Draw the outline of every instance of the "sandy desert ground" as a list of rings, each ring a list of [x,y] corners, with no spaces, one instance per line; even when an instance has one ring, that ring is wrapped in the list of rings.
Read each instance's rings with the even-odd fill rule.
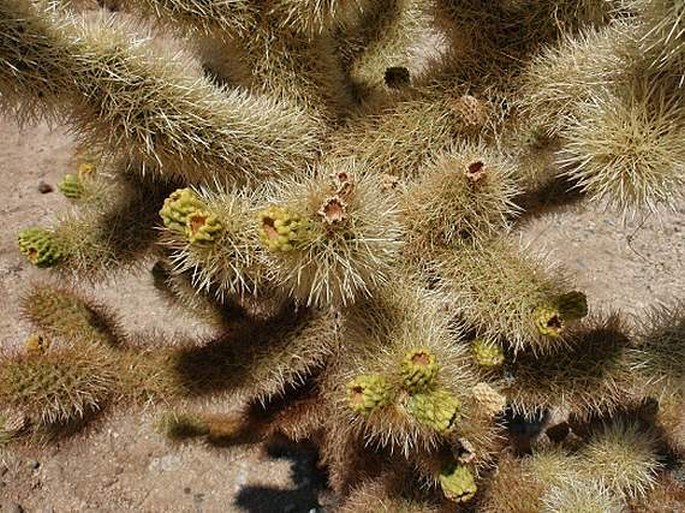
[[[45,448],[0,451],[0,511],[49,513],[94,512],[308,512],[317,505],[316,492],[320,484],[314,471],[313,455],[309,452],[267,451],[252,447],[215,448],[195,443],[173,447],[153,430],[153,411],[139,410],[132,412],[110,412],[85,433]],[[588,293],[591,309],[610,308],[637,315],[652,303],[685,297],[685,202],[675,211],[623,223],[613,215],[580,205],[522,224],[519,229],[522,239],[537,248],[543,248],[575,274],[580,287]],[[20,229],[33,224],[48,223],[69,204],[58,192],[39,193],[41,180],[54,187],[62,175],[71,170],[74,145],[69,135],[59,128],[52,130],[43,125],[19,129],[11,120],[0,118],[0,180],[8,194],[1,207],[3,222],[0,231],[0,337],[6,351],[18,347],[30,328],[19,320],[19,297],[30,283],[46,279],[49,273],[29,267],[16,249],[16,234]],[[198,320],[182,316],[157,297],[149,273],[152,262],[145,262],[134,272],[120,275],[93,290],[93,295],[115,309],[132,332],[155,326],[171,331],[179,329],[198,334],[209,329]]]

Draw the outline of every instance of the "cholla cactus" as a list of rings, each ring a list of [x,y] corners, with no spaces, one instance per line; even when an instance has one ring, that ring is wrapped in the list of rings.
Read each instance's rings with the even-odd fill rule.
[[[0,0],[0,108],[21,123],[45,120],[66,124],[83,148],[58,186],[72,207],[45,227],[28,227],[19,234],[18,251],[32,264],[65,278],[97,280],[154,256],[153,281],[169,300],[210,321],[218,334],[209,340],[174,341],[125,329],[113,315],[66,284],[33,286],[24,298],[24,316],[35,331],[18,354],[3,350],[0,361],[0,445],[33,440],[32,433],[70,432],[105,408],[165,405],[158,430],[174,440],[201,439],[222,444],[264,441],[275,433],[316,443],[342,511],[452,511],[457,506],[485,512],[620,511],[658,496],[664,505],[678,498],[666,485],[669,460],[685,451],[685,346],[682,303],[655,309],[633,330],[616,314],[602,314],[561,267],[540,256],[545,248],[520,246],[512,232],[520,221],[574,200],[605,204],[628,216],[675,205],[685,189],[684,14],[681,0],[501,0],[495,1],[419,0],[120,0],[117,12],[83,13],[84,1]],[[228,395],[243,401],[237,414],[209,411]],[[157,28],[185,50],[171,53],[154,40]],[[141,38],[132,19],[147,20],[152,36]],[[542,417],[545,433],[521,437]],[[551,426],[551,412],[567,415]],[[554,189],[561,182],[575,191]]]

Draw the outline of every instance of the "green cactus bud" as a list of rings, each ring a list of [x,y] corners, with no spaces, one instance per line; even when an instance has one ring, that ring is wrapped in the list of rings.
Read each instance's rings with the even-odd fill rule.
[[[482,367],[486,367],[490,368],[500,366],[504,361],[504,353],[501,347],[495,344],[480,338],[476,338],[472,343],[471,348],[472,355],[477,364]]]
[[[162,218],[165,227],[172,231],[185,235],[188,218],[189,215],[195,212],[203,207],[202,203],[194,191],[188,188],[175,190],[165,201],[162,208],[159,213]]]
[[[80,179],[91,177],[96,173],[97,169],[96,164],[91,161],[87,160],[79,163],[77,171]]]
[[[81,199],[84,193],[84,187],[81,179],[79,176],[72,174],[67,174],[58,182],[57,186],[60,192],[68,199],[74,201]]]
[[[454,426],[461,406],[459,400],[448,391],[443,389],[439,389],[416,394],[410,397],[407,402],[406,406],[408,413],[421,424],[431,428],[442,434],[449,432]]]
[[[295,248],[298,243],[305,237],[310,224],[297,213],[282,207],[272,206],[260,212],[258,216],[260,239],[263,245],[272,251],[288,252]]]
[[[566,321],[570,321],[577,320],[585,316],[588,312],[586,296],[582,293],[577,291],[573,291],[556,297],[550,301],[536,307],[533,313],[533,319],[538,332],[543,335],[554,338],[561,336],[565,328]]]
[[[350,408],[356,412],[367,415],[376,409],[385,406],[390,403],[392,396],[392,388],[384,376],[376,374],[358,376],[347,384],[347,397]]]
[[[41,268],[45,268],[53,266],[59,262],[64,256],[53,232],[40,227],[31,227],[20,232],[18,239],[19,251],[34,265]]]
[[[400,371],[405,388],[412,393],[420,392],[430,386],[436,377],[439,370],[436,355],[427,348],[413,349],[406,353],[400,365]]]
[[[27,353],[31,355],[40,355],[44,354],[50,348],[51,342],[49,338],[44,335],[40,333],[34,333],[27,338],[24,342],[24,347]]]
[[[450,500],[457,502],[466,502],[472,499],[477,491],[474,474],[467,466],[451,464],[443,468],[439,476],[439,482],[445,496]]]
[[[193,244],[201,245],[214,242],[216,235],[223,230],[223,225],[216,215],[209,212],[203,209],[199,209],[187,215],[186,226],[186,235],[189,241]]]

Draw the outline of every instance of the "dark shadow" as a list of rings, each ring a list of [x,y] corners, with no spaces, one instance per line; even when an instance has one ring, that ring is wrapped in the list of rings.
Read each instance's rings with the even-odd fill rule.
[[[411,79],[409,70],[405,67],[397,66],[399,67],[389,67],[385,70],[384,77],[384,81],[387,86],[392,89],[401,89],[410,85]]]
[[[310,443],[294,443],[277,436],[266,445],[266,452],[271,458],[280,459],[288,459],[291,463],[291,477],[294,485],[294,489],[282,489],[260,486],[247,486],[240,490],[235,499],[235,505],[242,511],[253,513],[307,513],[313,509],[318,511],[321,507],[318,498],[320,492],[326,489],[327,477],[317,466],[319,457],[315,446]]]
[[[574,186],[573,182],[562,176],[557,176],[535,189],[527,191],[515,199],[516,204],[521,208],[523,212],[515,221],[520,224],[527,222],[530,219],[579,203],[584,197],[580,189]]]
[[[207,345],[184,348],[180,350],[176,358],[176,372],[180,381],[184,385],[186,394],[190,396],[197,396],[237,388],[253,377],[254,366],[266,355],[279,344],[287,343],[286,334],[301,327],[302,323],[310,313],[306,311],[296,311],[294,307],[289,307],[276,318],[266,320],[256,319],[246,319],[237,323],[223,336]]]

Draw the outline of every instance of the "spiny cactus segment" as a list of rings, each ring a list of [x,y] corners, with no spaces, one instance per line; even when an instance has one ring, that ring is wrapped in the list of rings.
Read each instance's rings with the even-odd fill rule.
[[[57,185],[73,205],[49,225],[19,232],[19,251],[32,265],[93,282],[155,258],[154,281],[172,303],[211,323],[211,340],[177,340],[124,328],[106,309],[69,288],[43,284],[29,289],[22,306],[34,335],[0,353],[0,445],[79,426],[104,408],[169,407],[158,426],[167,437],[223,444],[265,440],[276,433],[316,444],[343,512],[427,512],[458,507],[491,513],[638,510],[651,501],[663,510],[685,511],[667,480],[672,460],[685,452],[683,308],[678,302],[638,318],[636,330],[601,307],[588,316],[588,300],[561,265],[516,242],[523,224],[567,204],[610,208],[624,218],[678,208],[685,190],[685,40],[681,0],[500,0],[496,1],[420,0],[117,0],[118,10],[102,17],[83,12],[92,2],[0,0],[0,110],[22,124],[45,120],[64,125],[81,149],[75,167]],[[226,396],[245,401],[235,415],[206,412]],[[150,27],[150,37],[140,38],[135,19]],[[549,419],[568,414],[558,426]]]

